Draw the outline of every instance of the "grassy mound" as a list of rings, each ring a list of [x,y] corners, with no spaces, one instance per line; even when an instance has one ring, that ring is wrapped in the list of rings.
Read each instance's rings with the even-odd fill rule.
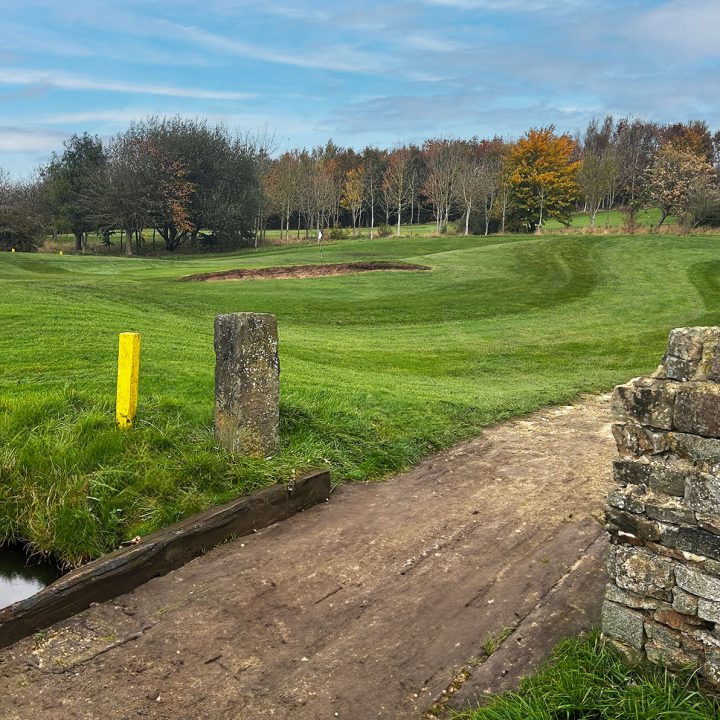
[[[720,275],[716,237],[563,237],[417,238],[348,241],[323,247],[324,262],[400,261],[432,266],[433,273],[378,273],[296,280],[248,280],[241,283],[183,283],[181,276],[232,269],[318,263],[320,250],[314,246],[272,249],[223,257],[138,259],[12,254],[0,254],[0,350],[0,542],[20,538],[72,565],[203,508],[315,466],[330,466],[337,481],[376,479],[414,463],[427,454],[473,434],[488,424],[602,389],[654,368],[672,326],[720,322]],[[279,320],[282,378],[282,448],[272,459],[260,462],[231,456],[216,449],[212,440],[214,315],[234,311],[274,312]],[[130,330],[142,332],[141,389],[138,427],[127,433],[114,429],[113,412],[117,333]]]

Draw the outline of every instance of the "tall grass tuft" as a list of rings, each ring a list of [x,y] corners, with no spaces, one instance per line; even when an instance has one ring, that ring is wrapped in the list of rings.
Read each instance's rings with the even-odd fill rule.
[[[563,641],[555,650],[550,660],[537,674],[523,680],[518,691],[497,696],[482,707],[453,715],[453,720],[715,720],[720,716],[720,700],[702,692],[696,675],[689,673],[671,674],[663,669],[646,665],[632,666],[596,631],[584,636]]]

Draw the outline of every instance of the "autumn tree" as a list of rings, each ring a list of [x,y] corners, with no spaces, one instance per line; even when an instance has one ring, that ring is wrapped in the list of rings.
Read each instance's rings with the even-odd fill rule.
[[[298,159],[300,164],[301,182],[299,198],[299,207],[305,221],[306,238],[310,228],[320,229],[327,226],[335,214],[337,199],[337,179],[335,173],[336,168],[332,158],[327,157],[323,147],[316,147],[309,154],[306,150],[299,154]]]
[[[659,140],[662,145],[672,144],[674,147],[688,150],[702,157],[709,162],[713,162],[715,150],[712,135],[706,122],[698,120],[694,120],[686,123],[672,123],[661,127],[658,132]]]
[[[184,166],[184,178],[193,188],[187,208],[190,230],[182,230],[173,224],[160,224],[157,228],[169,249],[175,249],[188,240],[194,245],[202,230],[210,237],[239,243],[253,236],[264,215],[261,176],[269,162],[269,154],[272,148],[273,136],[267,133],[232,134],[222,125],[211,125],[205,120],[172,117],[163,119],[153,118],[132,125],[125,134],[150,142],[165,157]]]
[[[353,234],[355,234],[361,217],[364,201],[365,177],[365,169],[363,165],[350,169],[347,174],[343,186],[343,190],[341,202],[342,207],[349,211],[351,216],[352,222]]]
[[[568,134],[556,135],[553,125],[540,129],[532,129],[510,150],[509,159],[511,174],[512,201],[515,214],[522,226],[531,231],[541,226],[547,217],[553,217],[567,226],[571,221],[570,212],[579,193],[577,178],[579,162],[572,160],[576,145]]]
[[[647,172],[647,191],[649,204],[661,209],[661,217],[657,227],[661,226],[669,214],[683,215],[688,211],[692,198],[715,187],[717,180],[717,172],[704,156],[671,142],[662,146],[658,152],[654,162]]]
[[[177,249],[182,238],[187,237],[193,230],[190,214],[190,204],[195,187],[187,178],[187,169],[183,160],[169,157],[151,141],[146,142],[146,166],[148,191],[148,218],[151,225],[156,228],[162,228],[166,249],[172,251]],[[174,232],[171,237],[168,228],[173,228]],[[135,231],[142,233],[142,227]]]

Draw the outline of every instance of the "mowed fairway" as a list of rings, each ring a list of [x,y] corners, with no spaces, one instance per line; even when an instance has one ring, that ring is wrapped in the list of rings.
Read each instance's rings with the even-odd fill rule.
[[[121,540],[146,532],[203,508],[315,466],[330,466],[335,481],[378,479],[494,422],[602,389],[655,369],[671,327],[720,323],[720,238],[652,236],[561,237],[417,238],[347,241],[322,248],[324,262],[376,259],[409,261],[432,266],[433,272],[385,272],[302,280],[256,280],[192,283],[178,281],[184,275],[232,268],[318,263],[320,250],[313,245],[232,255],[159,260],[15,254],[0,254],[0,540],[22,539],[72,565],[113,548]],[[282,380],[282,450],[267,461],[234,458],[216,449],[212,441],[214,315],[237,311],[272,312],[279,318]],[[117,333],[128,330],[142,332],[141,391],[138,427],[128,433],[115,430],[113,413]]]

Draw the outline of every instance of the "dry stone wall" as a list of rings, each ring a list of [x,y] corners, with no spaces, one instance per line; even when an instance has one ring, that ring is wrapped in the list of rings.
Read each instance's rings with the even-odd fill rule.
[[[652,377],[638,378],[616,388],[613,395],[614,433],[620,457],[614,462],[614,476],[618,487],[609,493],[606,520],[611,539],[608,567],[611,582],[607,585],[601,629],[626,655],[640,657],[672,668],[695,667],[710,682],[720,687],[720,327],[698,327],[673,329],[662,363]]]

